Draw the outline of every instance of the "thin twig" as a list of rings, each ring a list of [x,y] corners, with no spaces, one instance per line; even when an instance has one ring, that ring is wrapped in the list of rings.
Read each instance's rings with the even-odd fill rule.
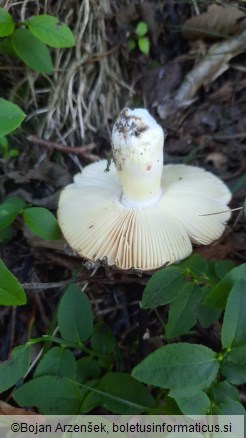
[[[64,146],[60,144],[48,141],[38,137],[34,135],[29,135],[27,138],[29,141],[41,146],[43,146],[50,150],[57,150],[63,153],[69,153],[77,155],[90,160],[93,161],[98,161],[101,159],[97,155],[89,153],[87,151],[96,147],[96,144],[94,143],[89,144],[82,148],[80,147],[76,147]]]
[[[198,216],[208,216],[222,214],[235,211],[241,210],[244,208],[242,207],[237,207],[239,208],[229,209],[225,211],[218,212],[207,214],[203,214]]]

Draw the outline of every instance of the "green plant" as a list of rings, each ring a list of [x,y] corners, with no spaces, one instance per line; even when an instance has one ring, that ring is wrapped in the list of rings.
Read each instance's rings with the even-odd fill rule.
[[[3,136],[1,136],[0,139],[0,156],[1,156],[6,160],[10,158],[14,158],[19,156],[19,152],[18,150],[14,148],[10,148],[9,143],[7,137]]]
[[[143,54],[147,55],[149,54],[150,46],[150,41],[147,35],[148,30],[148,26],[146,22],[142,21],[139,21],[134,30],[134,35],[128,38],[127,43],[128,50],[131,51],[135,49],[137,45],[139,49]]]
[[[152,353],[134,368],[132,375],[141,382],[161,388],[164,392],[167,401],[172,397],[183,414],[241,414],[245,412],[235,385],[246,383],[246,320],[245,316],[246,300],[246,264],[236,267],[229,261],[206,261],[200,256],[195,254],[188,259],[175,266],[171,266],[154,274],[145,288],[141,304],[143,308],[154,309],[165,304],[169,304],[169,310],[167,322],[163,322],[164,332],[163,339],[171,339],[189,332],[198,321],[205,330],[220,318],[220,314],[224,311],[221,333],[221,349],[217,352],[206,346],[194,343],[180,342],[165,345]]]
[[[231,261],[206,261],[197,254],[177,265],[163,269],[154,274],[145,288],[141,304],[143,308],[155,309],[158,305],[169,304],[169,313],[167,322],[163,321],[164,332],[162,340],[170,342],[157,349],[134,367],[131,375],[124,371],[124,361],[118,349],[116,340],[107,326],[101,321],[93,324],[93,314],[87,297],[76,284],[69,284],[65,290],[55,313],[52,328],[56,323],[61,337],[52,336],[52,329],[49,334],[36,339],[31,339],[24,345],[13,350],[11,358],[0,365],[0,392],[13,388],[19,380],[25,377],[24,383],[13,389],[12,396],[19,406],[35,406],[41,414],[85,414],[100,406],[112,413],[125,414],[145,413],[152,414],[245,414],[236,386],[246,382],[246,353],[245,290],[246,263],[236,268]],[[206,329],[220,318],[223,309],[224,313],[221,334],[221,349],[217,352],[203,344],[169,341],[178,335],[187,334],[197,321]],[[33,345],[38,343],[44,345],[41,356],[35,363],[35,370],[31,379],[26,379],[33,367],[30,361],[29,353]],[[154,397],[151,393],[151,387],[155,388]]]
[[[30,68],[42,74],[51,74],[53,70],[53,66],[50,52],[47,46],[54,48],[64,48],[74,46],[75,42],[72,32],[67,25],[59,23],[58,19],[52,16],[46,15],[41,15],[32,17],[25,22],[14,22],[13,18],[4,8],[0,7],[0,52],[10,55],[19,59]],[[16,105],[0,97],[0,153],[5,158],[16,156],[16,149],[9,150],[6,141],[5,136],[20,126],[25,117],[24,112]]]
[[[12,16],[4,8],[0,8],[0,36],[2,39],[0,43],[0,49],[1,51],[15,56],[25,63],[30,68],[42,74],[51,74],[53,69],[51,56],[47,46],[54,48],[64,48],[74,46],[75,42],[72,32],[67,25],[60,23],[58,19],[49,15],[42,15],[34,16],[24,22],[14,22]]]
[[[14,349],[10,359],[0,365],[0,392],[6,391],[27,375],[31,369],[30,352],[33,345],[38,343],[44,346],[41,357],[35,369],[32,379],[15,389],[12,394],[15,401],[21,406],[35,406],[39,412],[49,414],[67,414],[86,413],[98,406],[102,406],[110,412],[125,414],[145,412],[160,412],[155,406],[155,402],[147,387],[123,371],[115,338],[105,324],[101,322],[93,325],[93,315],[88,299],[78,286],[70,284],[65,291],[58,306],[53,323],[57,322],[61,338],[48,335],[35,339],[31,339],[24,345]],[[117,371],[111,371],[114,365]],[[52,343],[51,349],[46,348]],[[76,350],[76,355],[71,352]]]
[[[0,242],[11,239],[14,233],[13,223],[19,215],[23,220],[24,224],[29,228],[32,233],[44,239],[53,240],[59,239],[61,237],[61,233],[55,217],[48,209],[37,207],[30,207],[21,199],[17,197],[10,197],[0,204]],[[5,265],[3,261],[0,258],[0,305],[14,306],[18,305],[22,305],[26,303],[26,296],[24,291],[18,281]]]

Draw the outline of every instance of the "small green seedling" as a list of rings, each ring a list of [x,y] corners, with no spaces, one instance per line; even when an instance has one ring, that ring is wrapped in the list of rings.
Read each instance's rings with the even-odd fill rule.
[[[134,36],[129,38],[127,42],[127,46],[129,51],[130,51],[134,50],[137,45],[139,49],[143,54],[147,55],[149,54],[150,46],[150,42],[148,36],[146,36],[148,31],[148,26],[146,22],[142,21],[140,21],[135,28],[134,32]]]

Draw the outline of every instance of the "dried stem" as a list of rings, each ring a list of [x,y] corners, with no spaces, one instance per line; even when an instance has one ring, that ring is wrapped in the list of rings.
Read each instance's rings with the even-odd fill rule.
[[[87,159],[91,161],[97,161],[101,158],[94,154],[89,153],[86,151],[93,149],[97,146],[95,143],[91,143],[87,145],[82,148],[80,147],[76,147],[66,146],[51,142],[38,137],[34,135],[31,135],[27,137],[29,141],[41,146],[43,146],[50,150],[57,150],[63,153],[69,153],[77,155]]]

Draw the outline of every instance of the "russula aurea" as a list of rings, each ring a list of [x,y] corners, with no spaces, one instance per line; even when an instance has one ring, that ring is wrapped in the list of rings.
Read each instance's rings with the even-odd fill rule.
[[[112,133],[112,142],[113,162],[107,171],[107,161],[103,160],[86,166],[83,171],[74,177],[74,182],[66,187],[60,195],[58,210],[58,220],[64,236],[69,244],[81,256],[93,261],[106,259],[108,264],[123,269],[151,270],[183,259],[192,253],[192,243],[207,245],[220,237],[230,216],[227,205],[231,197],[230,191],[220,179],[209,172],[197,167],[180,164],[163,166],[163,153],[164,135],[162,129],[145,109],[126,109],[122,110],[114,125]]]

